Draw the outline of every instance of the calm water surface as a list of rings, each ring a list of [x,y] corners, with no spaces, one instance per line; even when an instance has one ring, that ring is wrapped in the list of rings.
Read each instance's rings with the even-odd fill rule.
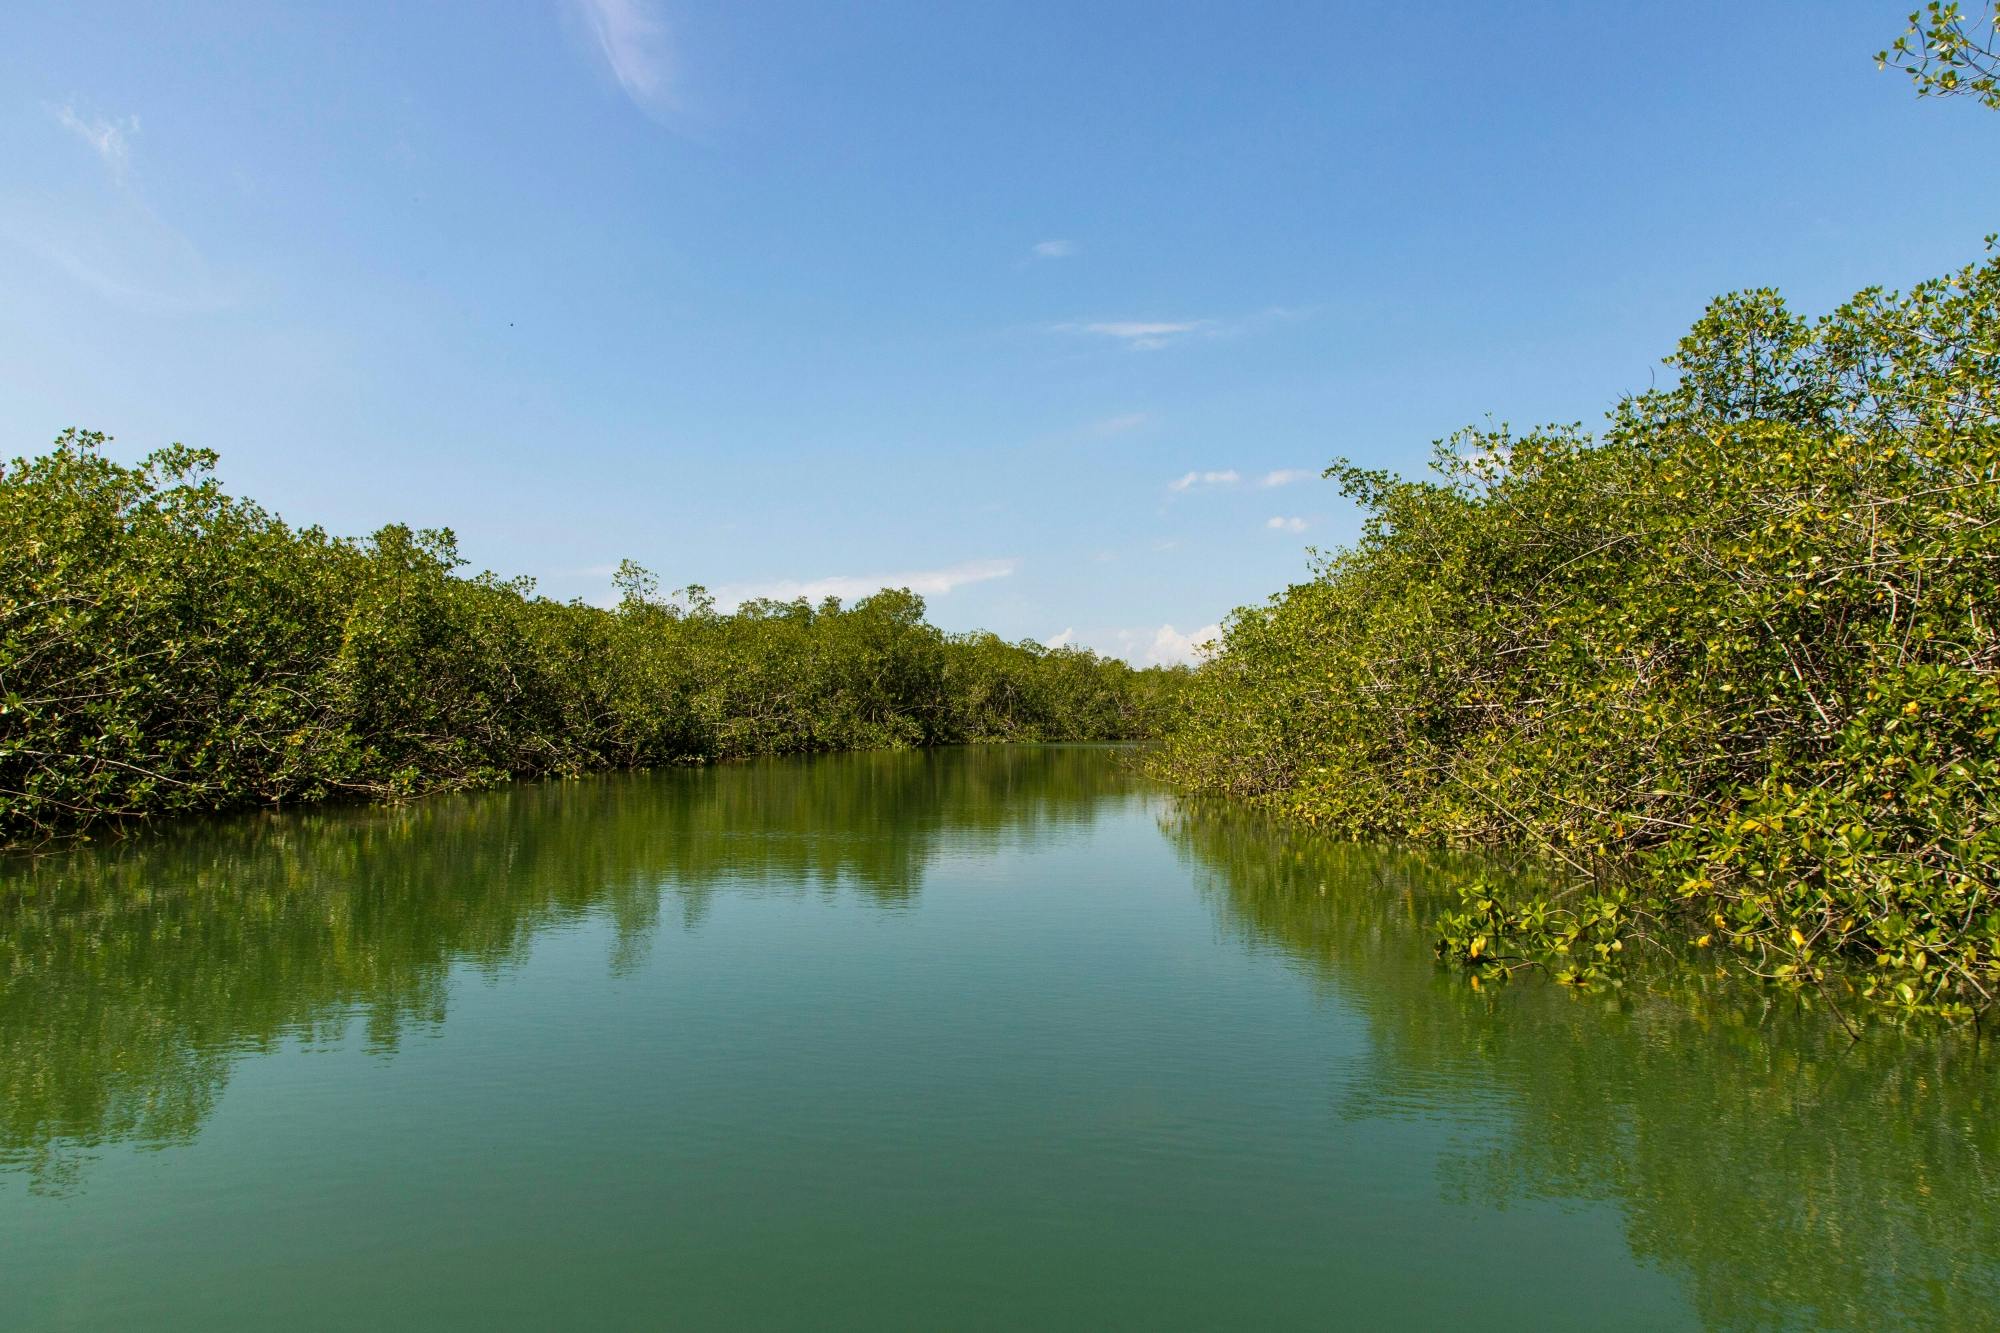
[[[1051,747],[838,757],[534,786],[386,811],[346,810],[197,824],[124,845],[0,867],[0,1325],[9,1328],[1138,1328],[1885,1326],[2000,1328],[2000,1058],[1970,1037],[1872,1033],[1857,1044],[1825,1019],[1740,987],[1589,997],[1534,983],[1479,991],[1431,961],[1422,922],[1465,865],[1311,842],[1248,819],[1187,811],[1131,776],[1115,749]]]

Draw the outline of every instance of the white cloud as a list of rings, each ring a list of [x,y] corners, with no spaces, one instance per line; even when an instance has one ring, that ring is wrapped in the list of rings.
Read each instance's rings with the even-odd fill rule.
[[[1075,241],[1064,239],[1053,239],[1040,242],[1031,247],[1030,258],[1036,260],[1054,260],[1072,257],[1079,253],[1080,248]]]
[[[1299,533],[1305,531],[1308,526],[1307,520],[1301,517],[1272,516],[1265,524],[1268,529],[1293,533]]]
[[[1314,478],[1317,474],[1308,469],[1279,469],[1265,473],[1259,484],[1265,487],[1279,487]]]
[[[1177,321],[1115,321],[1073,322],[1054,326],[1057,332],[1110,338],[1133,350],[1152,350],[1164,347],[1179,338],[1207,328],[1211,321],[1197,319]]]
[[[1153,415],[1148,412],[1140,411],[1108,417],[1093,424],[1088,430],[1091,435],[1101,437],[1112,436],[1127,433],[1149,425],[1153,419]]]
[[[1056,635],[1044,641],[1044,646],[1052,650],[1069,645],[1075,641],[1075,631],[1073,627],[1068,627]]]
[[[1188,338],[1221,339],[1251,334],[1307,318],[1312,313],[1309,309],[1272,307],[1253,314],[1228,318],[1199,318],[1165,321],[1124,320],[1076,321],[1052,325],[1050,331],[1061,334],[1093,336],[1113,340],[1132,350],[1156,350]]]
[[[167,315],[198,314],[228,308],[240,299],[235,284],[219,279],[187,238],[135,204],[80,223],[74,217],[36,216],[35,210],[0,221],[0,240],[21,246],[106,301],[136,311]]]
[[[52,109],[59,123],[90,145],[114,176],[122,176],[129,162],[130,150],[127,133],[137,133],[140,128],[138,116],[127,117],[122,120],[86,119],[78,114],[71,104]]]
[[[1010,576],[1019,568],[1019,559],[1010,558],[978,560],[938,569],[855,576],[839,575],[810,580],[781,580],[725,586],[716,591],[718,606],[731,607],[758,597],[787,602],[802,597],[814,603],[830,595],[846,600],[867,596],[886,588],[907,588],[923,596],[943,596],[961,586]]]
[[[168,315],[213,311],[233,304],[240,298],[235,284],[220,279],[192,240],[155,211],[131,176],[132,138],[141,128],[137,115],[110,120],[80,115],[73,105],[46,107],[53,120],[87,144],[106,168],[108,181],[88,191],[89,203],[54,191],[23,194],[9,200],[0,220],[0,240],[33,253],[58,271],[106,301],[133,310]]]
[[[1196,486],[1235,485],[1240,479],[1240,474],[1233,470],[1212,470],[1210,471],[1190,471],[1169,483],[1169,489],[1178,492],[1186,491]]]
[[[1209,655],[1209,645],[1220,638],[1221,628],[1219,624],[1212,624],[1181,634],[1169,623],[1161,626],[1156,630],[1149,650],[1144,660],[1144,665],[1163,666],[1199,663]]]
[[[634,103],[649,111],[661,111],[667,102],[670,61],[666,45],[666,29],[648,0],[570,0],[573,11],[577,14],[619,86]]]

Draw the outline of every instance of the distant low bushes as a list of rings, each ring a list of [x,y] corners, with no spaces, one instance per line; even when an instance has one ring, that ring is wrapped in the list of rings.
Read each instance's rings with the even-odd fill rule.
[[[1764,975],[1818,986],[1840,979],[1896,1006],[1951,1010],[1984,1007],[2000,989],[2000,415],[2000,258],[1895,295],[1871,289],[1816,324],[1795,316],[1768,290],[1716,301],[1672,357],[1679,383],[1620,403],[1600,439],[1576,429],[1468,431],[1439,446],[1436,480],[1410,481],[1339,465],[1328,470],[1371,515],[1361,539],[1265,607],[1238,611],[1156,759],[1161,772],[1188,787],[1243,797],[1336,833],[1523,845],[1545,856],[1569,883],[1547,893],[1478,886],[1439,924],[1443,951],[1477,967],[1543,963],[1567,980],[1603,975],[1627,948],[1649,941],[1717,951]]]
[[[697,586],[664,600],[647,571],[625,565],[615,611],[535,597],[529,581],[463,576],[451,532],[388,527],[363,542],[291,527],[253,503],[228,496],[212,476],[213,454],[174,446],[130,467],[103,456],[103,436],[68,431],[48,453],[0,467],[0,845],[31,843],[116,818],[462,788],[518,777],[763,754],[998,740],[1124,739],[1151,733],[1178,678],[1074,649],[1007,643],[987,634],[948,636],[926,622],[920,597],[891,589],[853,604],[756,601],[723,615]]]

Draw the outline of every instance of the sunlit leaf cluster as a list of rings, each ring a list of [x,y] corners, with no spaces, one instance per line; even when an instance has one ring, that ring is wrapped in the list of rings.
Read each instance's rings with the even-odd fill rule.
[[[1968,18],[1956,1],[1931,0],[1924,9],[1909,13],[1907,31],[1886,50],[1876,54],[1878,66],[1899,68],[1908,73],[1919,96],[1969,95],[1988,108],[2000,109],[2000,0],[1990,0],[1990,8],[1975,2],[1973,16]],[[1980,8],[1988,8],[1982,20]]]

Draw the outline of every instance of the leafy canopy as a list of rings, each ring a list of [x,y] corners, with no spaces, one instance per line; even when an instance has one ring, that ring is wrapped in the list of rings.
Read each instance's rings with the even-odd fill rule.
[[[1338,463],[1328,471],[1370,513],[1361,539],[1266,606],[1237,612],[1158,755],[1160,771],[1189,787],[1243,797],[1332,832],[1527,846],[1558,872],[1555,888],[1475,887],[1439,924],[1444,951],[1479,968],[1541,962],[1569,981],[1602,977],[1633,943],[1720,950],[1758,974],[1811,985],[1850,984],[1909,1008],[1986,1006],[2000,989],[2000,634],[2000,259],[1990,259],[1900,295],[1870,289],[1817,322],[1797,317],[1769,290],[1715,301],[1672,357],[1678,383],[1619,403],[1600,438],[1574,427],[1469,430],[1440,444],[1434,480],[1404,480]]]

